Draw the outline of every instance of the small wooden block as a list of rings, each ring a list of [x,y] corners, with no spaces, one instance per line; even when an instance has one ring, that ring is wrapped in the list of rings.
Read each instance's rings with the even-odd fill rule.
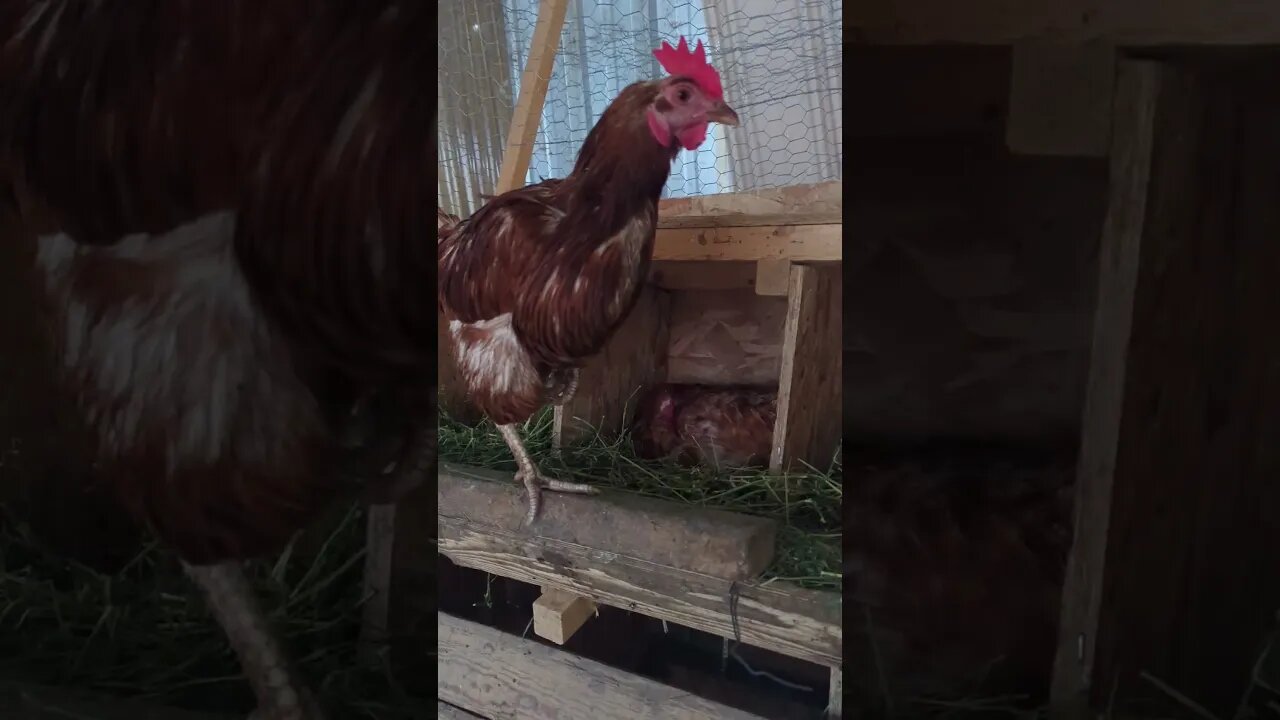
[[[756,270],[755,291],[759,295],[784,297],[788,295],[792,262],[786,258],[781,260],[761,260],[756,263]]]
[[[1058,45],[1027,43],[1014,46],[1006,140],[1010,151],[1021,154],[1054,156],[1105,157],[1109,151],[1115,69],[1115,51],[1108,45]]]
[[[596,611],[595,603],[586,597],[550,588],[544,588],[542,595],[533,603],[533,629],[535,634],[562,646]]]

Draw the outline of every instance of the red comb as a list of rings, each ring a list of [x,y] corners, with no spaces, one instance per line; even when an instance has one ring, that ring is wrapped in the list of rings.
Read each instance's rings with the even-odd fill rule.
[[[685,38],[681,36],[677,47],[672,47],[665,39],[660,49],[653,51],[655,57],[663,68],[671,75],[689,77],[706,93],[714,99],[723,99],[723,90],[718,72],[706,62],[706,54],[701,40],[699,40],[694,51],[690,52]]]

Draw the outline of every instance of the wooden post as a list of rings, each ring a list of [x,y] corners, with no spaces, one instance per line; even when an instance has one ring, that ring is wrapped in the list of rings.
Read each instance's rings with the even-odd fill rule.
[[[1127,702],[1162,696],[1150,677],[1221,717],[1230,716],[1241,695],[1280,596],[1275,550],[1280,544],[1280,445],[1280,345],[1273,321],[1280,311],[1275,275],[1280,265],[1280,183],[1279,92],[1264,72],[1247,85],[1234,74],[1187,70],[1152,62],[1126,61],[1118,73],[1111,155],[1111,197],[1101,245],[1098,301],[1077,479],[1075,542],[1068,563],[1051,697],[1056,718],[1086,718],[1106,707],[1123,716]]]
[[[548,86],[567,10],[568,0],[541,0],[528,58],[521,79],[519,92],[508,133],[502,162],[494,194],[499,195],[524,186]],[[444,317],[437,318],[440,326],[438,357],[438,387],[441,406],[445,408],[456,418],[464,422],[473,422],[479,419],[475,409],[466,402],[464,390],[457,379],[456,365],[448,346]]]
[[[827,467],[841,438],[841,414],[842,320],[841,305],[842,295],[840,267],[795,265],[791,270],[778,399],[778,409],[770,465],[773,471],[787,470],[795,461],[807,462],[822,470]]]

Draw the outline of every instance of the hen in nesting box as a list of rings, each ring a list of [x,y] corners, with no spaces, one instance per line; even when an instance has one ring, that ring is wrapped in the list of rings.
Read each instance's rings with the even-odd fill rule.
[[[664,384],[651,389],[642,400],[632,427],[635,449],[640,456],[651,459],[671,459],[686,465],[701,464],[715,469],[764,465],[769,462],[777,409],[777,393],[775,389],[745,386],[723,386]]]

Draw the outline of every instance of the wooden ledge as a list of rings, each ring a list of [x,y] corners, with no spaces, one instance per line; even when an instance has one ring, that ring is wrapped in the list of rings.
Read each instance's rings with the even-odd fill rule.
[[[734,623],[730,613],[731,581],[625,555],[610,547],[593,546],[553,536],[548,529],[545,535],[533,535],[517,525],[524,512],[523,497],[495,499],[494,506],[509,515],[507,527],[495,525],[482,507],[469,506],[464,517],[456,506],[465,496],[456,487],[460,472],[455,466],[441,465],[441,486],[454,486],[452,499],[444,499],[451,491],[441,491],[438,551],[456,564],[541,587],[558,589],[589,598],[596,603],[623,609],[728,638],[734,637]],[[842,661],[841,597],[839,593],[805,590],[780,582],[764,584],[738,582],[737,622],[742,642],[825,666],[839,666]],[[564,519],[551,522],[565,522],[570,516],[560,516],[569,507],[579,507],[579,525],[591,515],[593,506],[612,500],[608,494],[602,498],[550,497],[542,510]]]
[[[702,698],[685,691],[532,641],[443,613],[438,613],[438,700],[486,718],[590,718],[602,720],[634,720],[662,717],[716,720],[761,720],[758,716]]]
[[[728,193],[664,199],[659,204],[659,229],[675,228],[825,224],[839,224],[842,220],[842,182],[835,181],[735,193]]]
[[[441,462],[438,474],[438,511],[442,524],[446,518],[473,527],[488,527],[591,548],[660,565],[732,581],[757,577],[773,561],[777,528],[774,520],[614,492],[591,497],[547,492],[538,519],[532,528],[523,526],[527,506],[524,488],[510,474]]]

